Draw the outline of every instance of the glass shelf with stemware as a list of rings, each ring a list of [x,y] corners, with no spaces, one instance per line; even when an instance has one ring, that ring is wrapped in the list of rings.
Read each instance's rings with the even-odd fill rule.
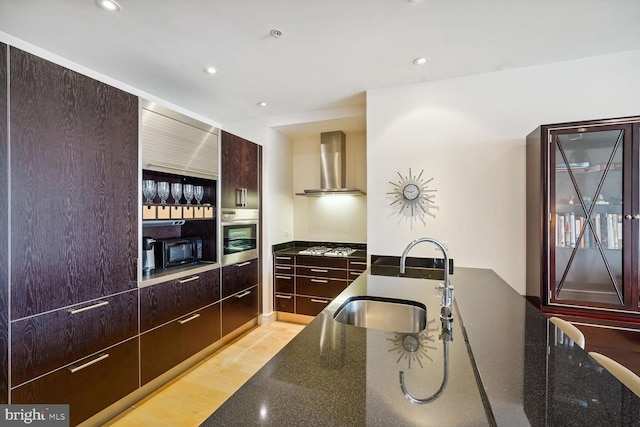
[[[142,191],[143,195],[142,206],[142,214],[143,226],[184,225],[185,221],[204,220],[215,220],[216,181],[208,179],[143,170]]]

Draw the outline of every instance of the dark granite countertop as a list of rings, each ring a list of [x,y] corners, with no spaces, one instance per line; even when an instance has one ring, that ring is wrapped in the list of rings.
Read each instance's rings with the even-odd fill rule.
[[[440,281],[420,279],[363,274],[339,296],[296,337],[201,425],[206,426],[254,425],[303,426],[424,425],[453,426],[495,425],[504,426],[548,425],[552,426],[637,425],[640,419],[640,400],[603,369],[583,350],[560,340],[554,333],[554,328],[540,312],[490,270],[457,267],[452,280],[456,294],[452,341],[446,345],[440,338],[439,298],[433,289]],[[400,342],[407,335],[345,325],[334,320],[332,315],[346,299],[354,295],[374,295],[419,301],[427,305],[429,325],[419,336],[420,349],[413,353],[404,350]],[[448,378],[442,395],[428,404],[411,404],[400,389],[399,371],[404,371],[408,390],[417,397],[424,398],[434,393],[443,383],[444,346],[448,346]]]

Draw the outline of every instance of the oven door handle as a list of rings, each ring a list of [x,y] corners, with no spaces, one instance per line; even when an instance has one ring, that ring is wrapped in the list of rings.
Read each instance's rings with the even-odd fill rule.
[[[225,221],[221,221],[221,226],[246,225],[257,225],[259,221],[255,220],[227,220]]]

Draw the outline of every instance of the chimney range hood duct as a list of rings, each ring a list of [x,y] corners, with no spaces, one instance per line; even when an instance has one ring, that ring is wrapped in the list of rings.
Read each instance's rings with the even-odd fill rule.
[[[346,157],[345,153],[346,135],[341,131],[328,132],[321,133],[320,155],[321,169],[320,173],[321,183],[321,189],[305,189],[303,193],[296,193],[296,195],[307,196],[318,196],[344,194],[345,195],[363,195],[367,194],[355,188],[345,188],[346,174]]]

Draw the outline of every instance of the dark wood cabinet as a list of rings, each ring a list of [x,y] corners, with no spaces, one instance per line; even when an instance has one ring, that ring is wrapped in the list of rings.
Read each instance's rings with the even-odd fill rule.
[[[70,307],[12,322],[11,327],[11,373],[12,385],[15,386],[72,362],[137,335],[138,331],[138,290],[133,290]]]
[[[252,287],[239,292],[227,298],[222,301],[222,335],[225,336],[258,316],[259,312],[259,287],[256,285]]]
[[[260,164],[259,145],[224,131],[221,131],[221,206],[225,208],[237,208],[235,207],[258,209],[260,203],[259,190]]]
[[[257,258],[252,260],[229,265],[222,267],[222,335],[224,336],[228,334],[252,319],[257,317],[259,313],[259,261]]]
[[[274,310],[280,312],[295,313],[295,255],[279,255],[275,254],[273,258],[274,262],[274,277],[273,281],[274,285]]]
[[[640,117],[624,118],[568,123],[541,126],[527,136],[527,296],[544,310],[552,312],[631,320],[640,320],[640,307],[638,295],[639,278],[640,187],[639,183]]]
[[[17,49],[11,47],[10,80],[11,205],[11,319],[18,319],[134,288],[136,283],[138,187],[138,99],[132,95]]]
[[[319,313],[354,280],[367,268],[366,260],[358,258],[340,258],[320,256],[275,253],[273,258],[274,264],[274,307],[275,311],[315,316]]]
[[[70,404],[70,425],[76,425],[137,389],[139,384],[138,341],[136,337],[83,359],[67,367],[62,368],[12,390],[11,399],[13,404]]]
[[[178,279],[141,288],[140,293],[140,306],[141,316],[140,323],[141,333],[215,302],[220,299],[220,268],[209,271],[187,276]]]
[[[331,298],[315,297],[310,297],[306,296],[296,295],[295,299],[296,309],[296,314],[300,314],[310,316],[315,316],[319,314],[322,310],[324,310],[332,300]]]
[[[8,203],[0,202],[0,404],[8,404],[8,288]],[[8,102],[7,93],[7,45],[0,43],[0,169],[0,201],[7,201],[8,193],[8,140],[7,136],[8,124],[6,119]]]
[[[257,258],[252,260],[229,265],[222,267],[222,297],[224,298],[254,286],[258,284],[259,278],[259,263]]]
[[[178,279],[145,287],[140,290],[141,334],[140,338],[141,348],[141,371],[142,385],[147,383],[221,338],[220,302],[220,268]]]
[[[140,337],[141,365],[141,381],[143,385],[154,379],[216,341],[221,337],[220,302],[218,302],[185,315],[161,326],[143,333]]]

